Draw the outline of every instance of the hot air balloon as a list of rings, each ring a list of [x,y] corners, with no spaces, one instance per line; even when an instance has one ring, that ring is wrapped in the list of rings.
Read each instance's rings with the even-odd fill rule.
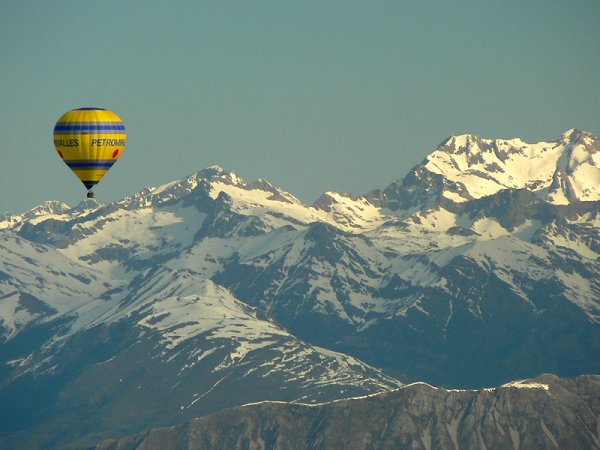
[[[79,108],[67,112],[59,118],[54,128],[54,144],[59,155],[85,186],[88,190],[87,198],[94,198],[92,189],[103,177],[121,155],[126,144],[127,137],[124,126],[119,116],[111,111],[99,108]]]

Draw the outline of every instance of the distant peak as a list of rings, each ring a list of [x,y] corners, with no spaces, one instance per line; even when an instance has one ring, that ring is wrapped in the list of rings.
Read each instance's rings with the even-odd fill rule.
[[[50,200],[44,202],[28,211],[24,212],[22,217],[30,219],[38,216],[51,215],[58,215],[63,214],[70,210],[70,206],[66,203],[54,200]]]
[[[561,137],[565,138],[569,138],[576,134],[582,133],[581,132],[581,131],[575,128],[571,128],[563,133],[561,136]]]
[[[222,175],[227,173],[229,172],[222,167],[223,166],[217,165],[213,165],[208,167],[201,170],[201,171],[197,173],[204,178],[209,178]]]
[[[469,141],[478,140],[482,139],[478,135],[470,133],[466,133],[464,134],[463,134],[452,136],[453,137],[457,140],[464,141]]]
[[[33,212],[35,211],[44,212],[63,213],[69,210],[70,206],[63,202],[55,200],[48,200],[50,201],[45,201],[36,207],[29,211]]]
[[[449,153],[456,153],[468,148],[474,148],[479,147],[483,149],[487,148],[489,144],[496,143],[506,143],[517,146],[528,145],[521,137],[505,138],[483,138],[475,134],[467,133],[450,136],[440,143],[437,149]],[[571,128],[560,135],[558,141],[567,142],[585,138],[597,139],[592,133],[576,128]]]
[[[463,148],[472,146],[474,144],[478,144],[484,141],[480,136],[473,134],[461,134],[459,135],[453,135],[444,140],[438,147],[439,150],[446,150],[444,151],[463,149]]]
[[[563,133],[560,138],[563,142],[571,142],[581,140],[585,138],[594,140],[598,139],[591,133],[583,130],[572,128]]]
[[[218,181],[233,185],[244,185],[247,183],[234,172],[226,169],[221,166],[217,165],[213,165],[202,170],[197,174],[198,177],[209,181]]]
[[[531,191],[540,191],[557,185],[558,181],[553,181],[557,170],[564,174],[569,185],[573,187],[569,199],[584,201],[591,201],[599,198],[600,192],[598,188],[600,177],[598,157],[593,155],[600,153],[600,140],[590,133],[573,128],[563,133],[559,139],[550,142],[542,141],[530,144],[520,138],[504,139],[489,139],[467,134],[450,137],[425,159],[423,167],[430,172],[441,176],[445,179],[444,196],[456,202],[462,202],[472,198],[476,199],[492,195],[503,189],[527,189]]]
[[[76,206],[71,210],[74,211],[87,211],[99,208],[105,205],[94,198],[85,198]]]

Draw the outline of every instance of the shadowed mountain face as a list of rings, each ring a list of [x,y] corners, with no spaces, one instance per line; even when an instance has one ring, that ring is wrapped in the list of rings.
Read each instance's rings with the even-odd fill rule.
[[[151,430],[134,436],[101,442],[94,450],[175,450],[179,449],[200,450],[238,449],[274,450],[279,449],[406,449],[425,450],[434,448],[476,450],[482,449],[511,450],[516,448],[539,449],[600,449],[598,422],[600,411],[600,376],[584,376],[571,379],[560,379],[549,374],[535,379],[511,383],[500,388],[471,391],[446,390],[423,384],[410,385],[397,391],[359,399],[344,400],[316,406],[268,402],[230,409],[176,427]]]
[[[271,400],[311,403],[391,391],[412,380],[456,388],[488,387],[549,372],[566,377],[600,372],[600,158],[598,138],[572,129],[555,141],[530,144],[517,140],[488,140],[466,135],[450,138],[405,177],[363,197],[327,191],[311,207],[264,179],[249,183],[218,166],[107,205],[88,198],[75,208],[53,200],[21,215],[4,215],[0,225],[0,351],[0,447],[63,448],[71,442],[93,444],[103,437],[129,434],[152,427],[167,426],[244,403]]]

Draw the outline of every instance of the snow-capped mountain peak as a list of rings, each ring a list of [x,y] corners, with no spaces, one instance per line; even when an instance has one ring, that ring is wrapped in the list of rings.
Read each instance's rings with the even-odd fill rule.
[[[23,217],[28,219],[47,214],[58,215],[66,213],[70,208],[66,203],[54,200],[50,200],[52,201],[47,201],[30,210],[23,214]]]
[[[211,182],[218,181],[233,185],[247,186],[246,181],[242,179],[239,175],[232,171],[226,169],[218,165],[214,165],[204,169],[197,173],[197,179],[204,179]]]
[[[590,133],[572,129],[564,133],[555,141],[529,144],[519,138],[509,139],[485,139],[469,134],[450,137],[441,144],[438,149],[429,155],[424,163],[424,168],[432,173],[440,175],[450,183],[443,192],[445,198],[459,203],[492,195],[503,189],[525,189],[547,195],[545,201],[561,204],[573,201],[591,201],[600,200],[600,141]]]
[[[24,220],[32,220],[38,217],[58,216],[66,213],[71,209],[69,205],[63,202],[51,200],[50,201],[46,201],[30,210],[18,215],[12,215],[8,213],[3,213],[3,220],[0,220],[0,229],[4,228],[8,228],[17,223]]]

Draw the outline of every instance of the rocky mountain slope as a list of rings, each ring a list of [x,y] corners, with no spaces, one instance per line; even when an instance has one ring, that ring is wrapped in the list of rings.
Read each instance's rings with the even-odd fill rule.
[[[120,430],[130,432],[151,426],[166,425],[231,406],[267,398],[311,402],[382,391],[400,386],[400,382],[352,357],[306,343],[236,298],[226,289],[192,271],[178,270],[160,265],[139,273],[126,284],[104,277],[101,270],[86,270],[47,245],[34,244],[11,234],[4,236],[1,248],[4,260],[2,303],[6,333],[1,347],[0,400],[2,415],[0,422],[0,448],[64,448],[67,442],[93,440],[95,436]]]
[[[149,188],[110,205],[87,199],[74,208],[53,200],[21,215],[5,214],[0,224],[0,371],[0,446],[18,445],[33,436],[30,446],[61,447],[67,442],[96,442],[100,436],[131,433],[154,426],[167,426],[228,407],[263,400],[319,402],[392,390],[404,383],[419,380],[452,387],[488,387],[550,371],[564,377],[600,372],[600,140],[589,133],[571,130],[552,142],[535,144],[461,136],[450,138],[403,178],[362,197],[327,191],[311,207],[264,179],[250,183],[217,165],[159,188]]]
[[[560,379],[549,374],[535,379],[510,383],[498,388],[475,391],[447,390],[420,383],[410,385],[393,392],[357,399],[342,400],[328,404],[312,405],[266,402],[230,409],[174,427],[151,430],[137,435],[117,440],[107,440],[96,446],[94,450],[174,450],[183,448],[191,450],[210,450],[251,448],[259,450],[294,449],[326,449],[341,448],[350,450],[403,449],[427,450],[432,448],[473,450],[488,449],[600,449],[598,418],[600,414],[600,376],[584,376],[573,379]]]

